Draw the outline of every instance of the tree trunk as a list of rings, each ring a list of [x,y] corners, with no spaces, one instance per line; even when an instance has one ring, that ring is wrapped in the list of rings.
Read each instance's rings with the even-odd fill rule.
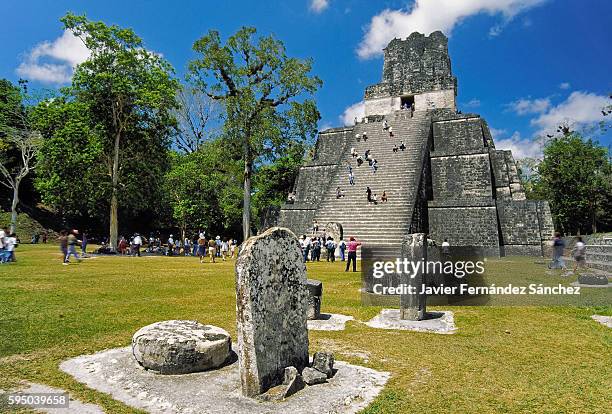
[[[19,200],[19,194],[20,180],[16,180],[13,187],[13,197],[11,207],[10,233],[14,233],[16,231],[17,219],[17,207]]]
[[[250,236],[250,216],[251,184],[252,162],[250,158],[250,153],[247,151],[245,158],[244,181],[243,221],[243,240],[247,240]]]
[[[117,248],[118,230],[118,196],[119,170],[119,155],[120,133],[118,132],[115,137],[112,172],[112,185],[110,207],[110,227],[109,231],[110,235],[109,239],[110,249],[115,252]]]

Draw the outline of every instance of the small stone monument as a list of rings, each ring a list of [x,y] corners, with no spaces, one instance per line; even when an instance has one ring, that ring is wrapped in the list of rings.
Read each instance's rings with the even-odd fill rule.
[[[285,377],[285,368],[293,366],[300,373],[309,363],[307,319],[308,295],[306,284],[306,269],[302,259],[298,239],[289,229],[274,227],[244,242],[236,263],[237,335],[240,377],[243,395],[250,397],[258,396],[273,387],[283,384]]]
[[[204,325],[196,321],[184,320],[169,320],[151,324],[140,329],[133,335],[132,344],[132,353],[139,364],[145,368],[155,371],[161,374],[183,374],[197,372],[217,368],[222,365],[229,359],[231,351],[231,337],[224,329],[210,325]]]
[[[419,321],[425,319],[426,315],[426,298],[425,294],[421,294],[422,285],[426,283],[426,272],[424,268],[419,268],[422,269],[415,274],[401,273],[400,278],[401,284],[414,289],[412,293],[407,293],[400,295],[400,318],[406,320]],[[402,258],[415,263],[421,261],[425,265],[427,261],[427,235],[423,233],[415,233],[407,235],[402,244]]]
[[[308,309],[307,316],[308,320],[316,320],[320,318],[321,314],[320,309],[321,309],[322,289],[322,282],[318,281],[319,280],[307,279],[308,299]]]

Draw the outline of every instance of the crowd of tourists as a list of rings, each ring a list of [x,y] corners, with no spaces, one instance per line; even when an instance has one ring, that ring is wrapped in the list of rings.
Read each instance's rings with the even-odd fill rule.
[[[336,251],[338,251],[340,261],[347,261],[345,271],[348,271],[351,264],[354,273],[356,270],[357,248],[363,244],[350,236],[348,244],[342,237],[337,243],[332,236],[324,234],[319,237],[319,227],[317,221],[313,219],[312,236],[304,234],[299,240],[303,262],[320,262],[322,251],[325,251],[325,259],[329,262],[335,262],[336,258]]]

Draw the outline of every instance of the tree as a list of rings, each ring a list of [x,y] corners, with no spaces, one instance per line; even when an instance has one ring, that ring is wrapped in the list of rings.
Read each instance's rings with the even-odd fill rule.
[[[19,201],[19,192],[22,181],[32,170],[36,152],[41,142],[39,132],[31,130],[28,111],[23,102],[23,95],[27,93],[26,82],[20,82],[24,91],[3,79],[0,83],[0,174],[2,178],[1,184],[12,191],[11,214],[10,231],[15,233],[17,220],[17,208]]]
[[[556,225],[565,232],[597,232],[599,223],[606,224],[612,215],[612,166],[607,149],[590,139],[585,140],[578,132],[569,132],[563,135],[552,138],[546,145],[544,151],[544,158],[537,168],[537,179],[535,185],[535,192],[550,201],[552,214]]]
[[[89,108],[86,104],[60,96],[53,99],[40,102],[32,111],[33,123],[43,137],[43,142],[37,154],[35,188],[39,192],[43,203],[57,212],[64,222],[67,218],[74,220],[89,221],[92,217],[101,218],[100,206],[106,205],[108,193],[105,183],[107,175],[104,166],[100,161],[103,156],[103,140],[92,118]]]
[[[314,101],[310,98],[322,83],[318,77],[309,75],[312,68],[312,61],[288,57],[282,42],[270,36],[255,38],[256,32],[254,28],[244,27],[222,44],[218,31],[211,31],[194,43],[193,49],[199,56],[189,63],[189,80],[211,98],[221,103],[224,110],[224,134],[239,146],[243,165],[243,235],[246,240],[251,234],[251,187],[252,175],[257,163],[270,157],[294,140],[305,140],[314,136],[316,132],[316,123],[320,117]]]
[[[124,199],[129,206],[139,203],[137,193],[131,191],[145,185],[135,181],[138,169],[152,167],[166,155],[166,149],[169,145],[169,138],[176,123],[171,111],[176,107],[176,95],[179,84],[173,77],[173,70],[169,63],[160,56],[145,49],[142,41],[132,30],[90,21],[84,16],[68,14],[61,19],[65,28],[80,38],[91,53],[90,58],[76,67],[69,92],[77,101],[86,104],[102,140],[103,154],[102,160],[108,174],[110,209],[109,228],[111,249],[116,249],[118,233],[118,212],[120,199]],[[155,178],[156,169],[152,168],[149,178]]]
[[[211,233],[217,233],[239,227],[240,221],[240,213],[239,206],[235,202],[241,198],[240,162],[233,159],[222,139],[217,139],[203,143],[197,151],[188,154],[172,152],[172,168],[166,173],[164,188],[168,202],[172,209],[172,214],[183,239],[189,230],[195,231],[204,229]]]
[[[178,96],[178,108],[175,113],[179,126],[180,131],[176,136],[176,145],[178,149],[186,153],[192,153],[198,150],[203,143],[214,136],[214,130],[210,127],[219,117],[219,108],[217,103],[197,89],[183,86],[180,90]]]

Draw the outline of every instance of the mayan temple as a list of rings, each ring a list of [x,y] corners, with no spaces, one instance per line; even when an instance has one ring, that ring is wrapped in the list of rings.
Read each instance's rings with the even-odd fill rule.
[[[277,224],[290,228],[298,235],[312,233],[313,220],[317,221],[322,232],[330,222],[342,225],[344,237],[355,236],[369,246],[387,249],[399,246],[403,238],[410,233],[424,232],[440,244],[446,237],[452,246],[477,246],[490,256],[521,255],[542,255],[544,242],[550,239],[554,229],[547,201],[527,201],[511,151],[496,150],[487,122],[477,114],[459,112],[456,105],[457,80],[452,72],[446,36],[439,31],[427,36],[414,32],[405,40],[393,39],[385,49],[382,81],[365,89],[365,117],[356,121],[354,126],[334,128],[320,132],[311,161],[301,167],[290,201],[281,208]],[[367,161],[358,167],[352,149],[362,157],[370,149],[370,157],[377,160],[378,169],[374,173]],[[368,202],[365,191],[368,186],[378,197],[378,203]],[[354,185],[349,184],[349,165],[354,173]],[[388,202],[379,201],[384,191]],[[339,187],[342,197],[336,196]]]

